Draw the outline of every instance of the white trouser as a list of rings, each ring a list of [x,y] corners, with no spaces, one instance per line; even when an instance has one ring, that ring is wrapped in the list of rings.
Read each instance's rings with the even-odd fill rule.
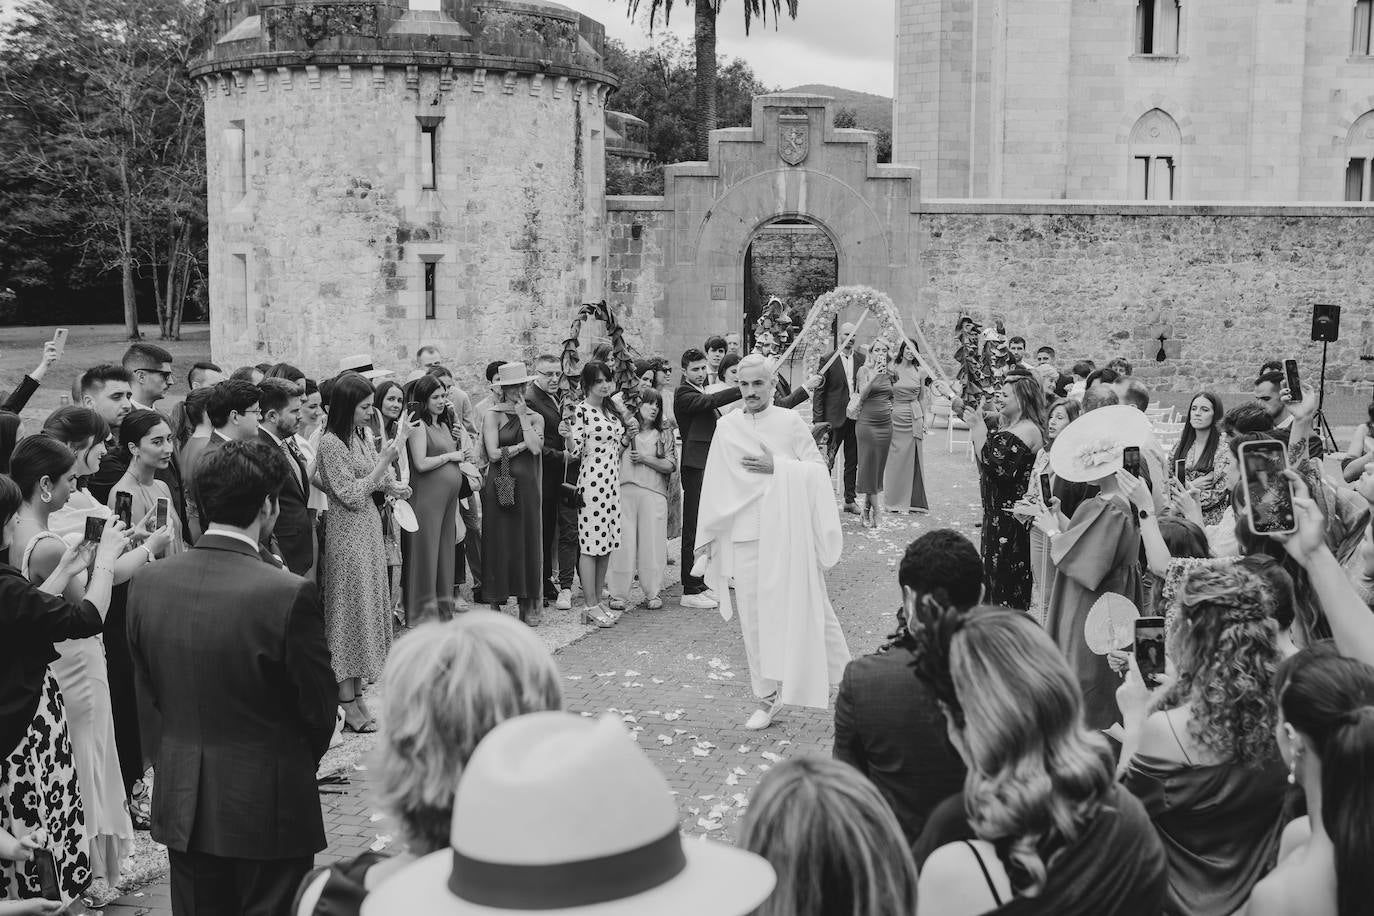
[[[635,484],[621,487],[621,546],[610,554],[607,582],[611,596],[623,599],[628,598],[634,574],[638,572],[640,584],[647,598],[657,597],[662,588],[667,558],[667,498],[663,495]]]
[[[757,540],[734,542],[732,590],[734,591],[734,608],[741,626],[750,673],[751,686],[756,697],[765,698],[776,692],[779,687],[779,682],[761,677],[759,658],[758,595],[758,572],[759,544]]]

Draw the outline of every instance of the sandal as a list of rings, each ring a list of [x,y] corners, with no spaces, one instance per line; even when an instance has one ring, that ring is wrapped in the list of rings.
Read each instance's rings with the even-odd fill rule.
[[[646,609],[654,611],[661,610],[663,607],[663,602],[661,598],[657,596],[655,596],[648,599],[646,603]]]
[[[594,625],[599,628],[609,628],[615,625],[615,619],[608,614],[600,605],[591,605],[583,608],[580,617],[581,623]]]
[[[356,700],[340,704],[344,711],[344,722],[342,731],[360,734],[368,734],[377,732],[376,722],[359,709]]]

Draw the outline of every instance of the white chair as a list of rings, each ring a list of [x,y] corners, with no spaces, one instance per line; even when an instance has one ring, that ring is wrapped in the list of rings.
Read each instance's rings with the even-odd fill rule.
[[[960,418],[952,415],[950,399],[938,395],[933,398],[930,427],[935,429],[944,428],[947,432],[947,451],[952,453],[956,444],[967,445],[972,449],[972,440],[968,425]],[[968,439],[956,438],[955,433],[961,430],[969,433]]]

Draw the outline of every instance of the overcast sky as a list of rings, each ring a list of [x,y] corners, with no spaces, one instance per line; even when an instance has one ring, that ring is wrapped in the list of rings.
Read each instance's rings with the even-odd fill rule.
[[[751,26],[751,34],[745,37],[740,0],[723,0],[718,22],[718,54],[745,59],[766,85],[784,88],[811,83],[821,83],[888,96],[892,95],[894,40],[894,0],[800,0],[798,17],[795,21],[785,18],[774,31],[771,15],[767,27]],[[606,25],[607,35],[636,48],[649,44],[645,25],[627,20],[625,0],[558,0],[565,5],[590,15]],[[682,0],[676,0],[671,26],[690,48],[694,9]],[[642,0],[644,10],[651,0]],[[664,28],[660,20],[655,32]]]

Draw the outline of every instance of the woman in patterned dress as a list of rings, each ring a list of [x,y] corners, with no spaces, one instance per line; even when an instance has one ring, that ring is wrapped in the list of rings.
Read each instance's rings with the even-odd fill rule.
[[[1026,491],[1035,457],[1045,439],[1047,412],[1042,385],[1032,374],[1013,370],[1007,377],[1003,391],[1005,400],[997,430],[989,430],[980,409],[969,408],[964,415],[971,430],[975,453],[979,458],[984,505],[981,549],[987,587],[986,602],[1026,611],[1030,606],[1032,579],[1028,530],[1010,510]]]
[[[581,459],[578,487],[585,503],[578,511],[579,573],[584,598],[583,621],[603,628],[613,626],[620,615],[602,603],[611,553],[621,545],[620,463],[627,432],[627,426],[612,408],[613,374],[607,363],[592,359],[582,369],[582,384],[587,399],[576,407],[565,437],[570,454]],[[637,431],[637,424],[631,422],[631,435]]]
[[[374,396],[371,384],[356,372],[340,375],[332,389],[327,425],[320,439],[315,472],[329,500],[328,549],[323,552],[321,576],[327,634],[346,729],[362,733],[377,730],[362,696],[364,679],[374,681],[380,676],[392,641],[391,607],[380,506],[387,495],[406,498],[411,492],[397,481],[390,467],[399,455],[400,442],[409,431],[408,425],[377,450],[362,430],[372,419]]]
[[[54,855],[61,898],[65,904],[75,900],[91,881],[87,831],[61,691],[48,665],[58,658],[54,643],[99,635],[108,612],[115,564],[128,542],[122,525],[108,521],[91,565],[91,546],[85,543],[65,549],[53,575],[40,587],[29,583],[15,566],[0,561],[0,828],[17,837],[38,834]],[[43,896],[38,871],[28,864],[0,860],[0,900],[31,899]],[[0,477],[0,549],[11,546],[22,499],[20,487],[7,477]],[[70,580],[91,566],[84,599],[77,604],[60,597]]]
[[[1220,398],[1212,392],[1202,391],[1192,397],[1181,437],[1170,458],[1169,475],[1173,476],[1173,462],[1185,460],[1186,487],[1195,491],[1207,525],[1217,524],[1231,503],[1230,473],[1234,462],[1221,433],[1221,424],[1224,411]]]

